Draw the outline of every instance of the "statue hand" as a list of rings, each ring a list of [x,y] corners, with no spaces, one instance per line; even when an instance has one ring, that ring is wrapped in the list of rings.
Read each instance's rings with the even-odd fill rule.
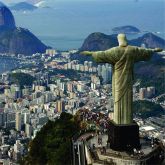
[[[164,50],[160,48],[156,48],[155,47],[154,52],[162,52]]]
[[[93,53],[89,51],[84,51],[80,53],[81,55],[92,56]]]

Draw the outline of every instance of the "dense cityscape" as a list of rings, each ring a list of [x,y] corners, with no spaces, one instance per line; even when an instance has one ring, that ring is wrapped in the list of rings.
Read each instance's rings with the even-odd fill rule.
[[[97,65],[90,61],[86,61],[82,62],[78,60],[71,61],[71,56],[78,51],[74,50],[66,52],[59,52],[53,49],[48,49],[44,54],[34,54],[30,57],[19,55],[17,57],[20,61],[20,67],[8,72],[3,73],[1,77],[1,92],[0,99],[1,97],[0,121],[1,131],[0,135],[1,143],[1,152],[0,156],[1,160],[8,162],[18,162],[22,157],[26,155],[28,151],[27,144],[33,139],[40,130],[49,120],[54,121],[59,118],[62,112],[66,112],[74,115],[79,111],[84,116],[82,120],[88,122],[90,119],[94,127],[94,128],[101,129],[103,124],[105,127],[109,117],[113,120],[113,104],[111,80],[112,73],[110,64],[103,64]],[[158,137],[165,146],[165,131],[164,127],[165,121],[165,115],[149,117],[145,119],[138,114],[134,114],[134,119],[140,127],[140,135],[149,139]],[[158,104],[164,109],[165,105],[164,99],[164,95],[158,96],[156,94],[156,90],[154,86],[149,86],[146,88],[140,88],[138,82],[136,82],[133,87],[134,97],[134,101],[138,101],[141,100]],[[107,116],[103,119],[98,119],[96,116],[100,114]],[[84,124],[85,129],[88,129],[87,124]]]

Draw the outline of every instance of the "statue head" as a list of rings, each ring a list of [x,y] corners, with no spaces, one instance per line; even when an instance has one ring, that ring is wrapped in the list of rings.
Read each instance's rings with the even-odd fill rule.
[[[119,46],[124,47],[126,47],[128,45],[126,35],[124,34],[118,34],[117,39],[118,37],[118,40]]]

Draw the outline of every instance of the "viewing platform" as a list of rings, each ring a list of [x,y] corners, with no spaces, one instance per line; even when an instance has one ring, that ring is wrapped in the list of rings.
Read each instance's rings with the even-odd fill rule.
[[[164,158],[164,153],[165,151],[163,146],[159,142],[155,143],[153,143],[144,139],[140,139],[141,149],[139,150],[134,149],[134,150],[129,152],[112,150],[107,142],[108,140],[108,135],[104,134],[88,133],[80,136],[74,144],[74,154],[75,152],[74,159],[74,164],[77,165],[89,165],[87,164],[99,165],[107,164],[116,165],[160,165]]]

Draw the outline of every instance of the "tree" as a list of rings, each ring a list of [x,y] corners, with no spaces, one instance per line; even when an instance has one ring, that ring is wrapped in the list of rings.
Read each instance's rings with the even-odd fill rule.
[[[79,132],[79,128],[78,125],[74,119],[73,116],[67,113],[62,113],[59,119],[58,118],[55,122],[51,121],[48,121],[48,122],[37,134],[33,141],[30,142],[29,146],[29,150],[30,150],[28,154],[24,159],[23,164],[34,165],[46,165],[46,164],[50,165],[54,164],[59,165],[69,165],[71,164],[72,156],[72,137]]]
[[[136,101],[133,103],[134,113],[145,119],[146,118],[154,116],[159,116],[164,114],[164,110],[163,109],[160,105],[149,101],[143,100],[139,101]]]
[[[20,85],[21,88],[24,88],[22,87],[26,85],[27,86],[32,86],[32,84],[35,79],[34,77],[28,74],[22,73],[12,73],[11,72],[10,77],[11,82],[13,82],[19,85]]]

